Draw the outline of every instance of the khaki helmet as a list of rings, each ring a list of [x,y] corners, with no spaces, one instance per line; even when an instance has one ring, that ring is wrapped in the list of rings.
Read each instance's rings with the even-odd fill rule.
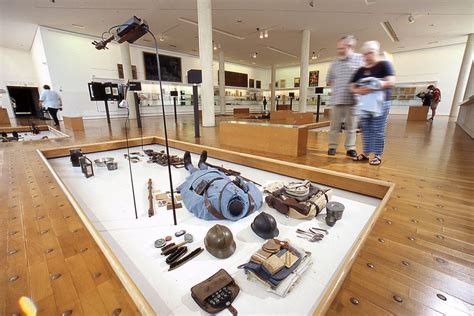
[[[235,252],[236,246],[231,230],[227,227],[222,225],[217,224],[210,228],[205,237],[204,242],[206,250],[211,254],[217,258],[224,259],[229,257]]]

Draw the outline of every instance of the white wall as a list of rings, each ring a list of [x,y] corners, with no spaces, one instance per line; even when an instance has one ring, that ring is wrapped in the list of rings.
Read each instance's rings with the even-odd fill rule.
[[[442,98],[437,110],[437,115],[449,115],[463,56],[465,44],[457,44],[448,46],[419,50],[412,51],[393,54],[393,62],[397,78],[397,82],[436,81],[442,93]],[[393,109],[392,113],[401,113],[400,106]],[[404,109],[403,113],[407,113],[407,109]]]
[[[0,89],[7,91],[7,86],[20,86],[37,87],[38,85],[30,52],[28,51],[0,47]],[[5,93],[0,95],[0,106],[7,108],[10,117],[15,117],[11,106],[9,94]]]
[[[90,102],[87,84],[95,78],[118,80],[117,64],[122,63],[119,44],[108,44],[109,50],[97,51],[91,44],[93,38],[43,27],[40,28],[53,89],[60,90],[63,99],[64,107],[63,115],[81,115],[85,117],[105,117],[105,111],[104,102]],[[236,64],[226,63],[226,70],[248,73],[250,78],[262,81],[262,87],[270,82],[268,70],[244,66]],[[154,49],[140,46],[130,45],[132,65],[136,65],[138,80],[145,80],[143,52],[154,52]],[[160,50],[160,54],[164,54],[181,57],[183,82],[187,82],[187,71],[191,69],[200,69],[200,62],[198,57]],[[109,102],[111,116],[125,116],[124,110],[118,108],[115,102]],[[149,108],[143,109],[146,114],[161,113],[160,107]],[[214,65],[215,85],[217,85],[218,62],[214,61]],[[177,107],[182,112],[192,112],[190,108]]]
[[[51,79],[48,66],[42,38],[41,34],[41,30],[42,29],[38,28],[34,38],[33,43],[31,49],[31,56],[37,81],[39,86],[41,87],[46,84],[51,86]]]

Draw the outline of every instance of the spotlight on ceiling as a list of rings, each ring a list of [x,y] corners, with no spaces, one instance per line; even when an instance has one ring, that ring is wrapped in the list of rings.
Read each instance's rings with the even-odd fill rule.
[[[310,7],[314,7],[314,0],[310,0],[309,3],[309,5]]]
[[[318,56],[317,57],[316,52],[313,52],[312,55],[311,60],[317,60]]]
[[[259,38],[261,39],[265,38],[264,37],[263,31],[260,31],[260,33]]]
[[[411,24],[415,22],[415,19],[413,15],[411,13],[408,17],[408,22]]]
[[[215,42],[213,45],[213,49],[216,50],[217,50],[217,45]]]
[[[159,41],[162,42],[166,41],[165,40],[165,37],[162,35],[159,36]]]
[[[265,30],[264,33],[264,37],[267,38],[268,38],[269,34],[268,36],[268,30]]]
[[[253,52],[251,55],[252,58],[256,59],[258,54],[258,52]]]

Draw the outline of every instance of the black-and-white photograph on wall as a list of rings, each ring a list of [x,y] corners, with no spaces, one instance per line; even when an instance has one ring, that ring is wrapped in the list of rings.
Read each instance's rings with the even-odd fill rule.
[[[255,84],[254,86],[254,79],[249,79],[249,88],[254,88]]]
[[[260,80],[256,80],[256,87],[257,89],[261,89],[261,81]]]

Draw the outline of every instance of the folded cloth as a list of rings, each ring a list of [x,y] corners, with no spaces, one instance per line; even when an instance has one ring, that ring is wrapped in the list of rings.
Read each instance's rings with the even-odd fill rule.
[[[302,275],[312,264],[312,259],[310,253],[306,253],[297,269],[296,269],[276,287],[274,288],[271,287],[267,289],[267,291],[278,295],[284,297],[291,291],[300,279]]]

